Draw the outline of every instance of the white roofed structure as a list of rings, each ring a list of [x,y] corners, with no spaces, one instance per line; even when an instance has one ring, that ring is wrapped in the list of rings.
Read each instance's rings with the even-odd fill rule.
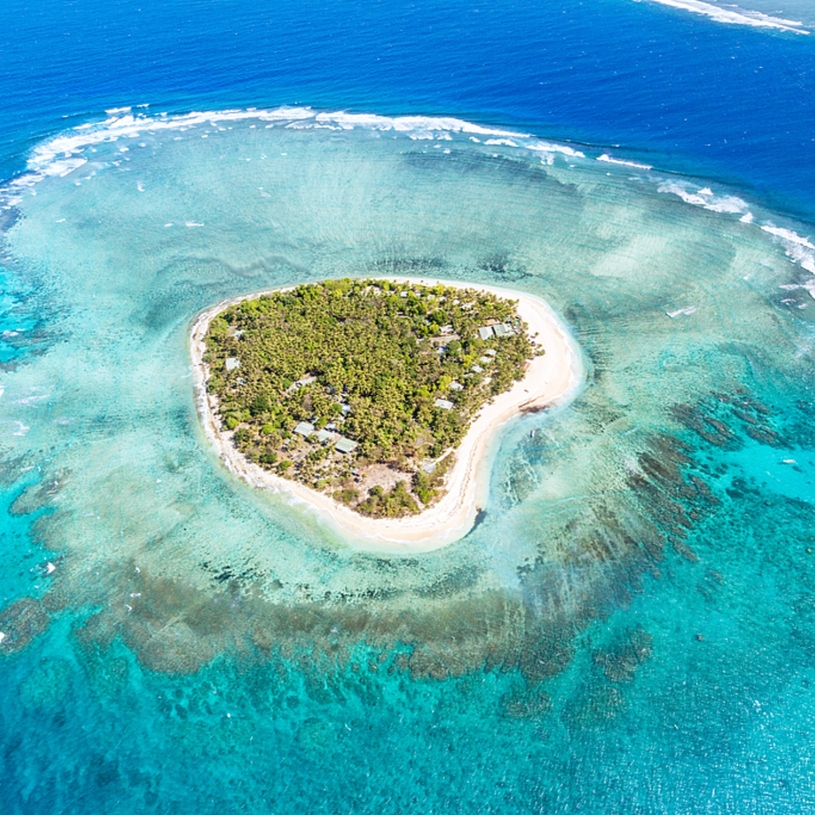
[[[335,445],[335,449],[342,453],[348,454],[353,452],[357,448],[358,444],[350,439],[341,436],[337,441]]]

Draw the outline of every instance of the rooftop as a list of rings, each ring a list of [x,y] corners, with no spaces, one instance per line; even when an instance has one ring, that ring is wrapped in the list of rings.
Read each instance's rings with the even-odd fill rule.
[[[358,444],[350,439],[341,436],[336,442],[335,447],[341,453],[351,453],[357,448]]]
[[[317,381],[317,376],[306,376],[292,383],[288,388],[287,393],[291,393],[294,392],[300,388],[311,384]]]

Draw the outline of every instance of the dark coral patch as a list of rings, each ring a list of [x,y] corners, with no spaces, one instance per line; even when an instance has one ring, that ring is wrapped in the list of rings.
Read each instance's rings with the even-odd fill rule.
[[[40,601],[26,596],[6,607],[0,614],[0,631],[4,635],[0,641],[0,654],[12,654],[20,651],[24,648],[35,638],[47,629],[49,622],[49,618]]]

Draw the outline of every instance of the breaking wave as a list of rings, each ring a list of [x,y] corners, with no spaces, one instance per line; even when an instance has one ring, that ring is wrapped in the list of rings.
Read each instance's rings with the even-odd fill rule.
[[[803,27],[803,22],[769,15],[758,11],[747,10],[732,6],[726,8],[699,0],[651,0],[659,4],[705,16],[716,22],[789,32],[806,35],[811,33]]]

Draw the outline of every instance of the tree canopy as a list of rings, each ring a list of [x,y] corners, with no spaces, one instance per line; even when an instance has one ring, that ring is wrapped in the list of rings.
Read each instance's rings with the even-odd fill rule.
[[[209,391],[217,397],[219,419],[243,454],[267,469],[327,492],[364,514],[395,516],[418,511],[442,493],[444,467],[438,464],[458,445],[479,407],[523,376],[526,361],[534,355],[533,347],[516,311],[517,303],[483,291],[442,285],[428,286],[384,280],[341,279],[274,292],[230,306],[211,320],[206,337]],[[370,482],[376,464],[406,474],[388,493],[376,483],[362,496],[357,487]]]

